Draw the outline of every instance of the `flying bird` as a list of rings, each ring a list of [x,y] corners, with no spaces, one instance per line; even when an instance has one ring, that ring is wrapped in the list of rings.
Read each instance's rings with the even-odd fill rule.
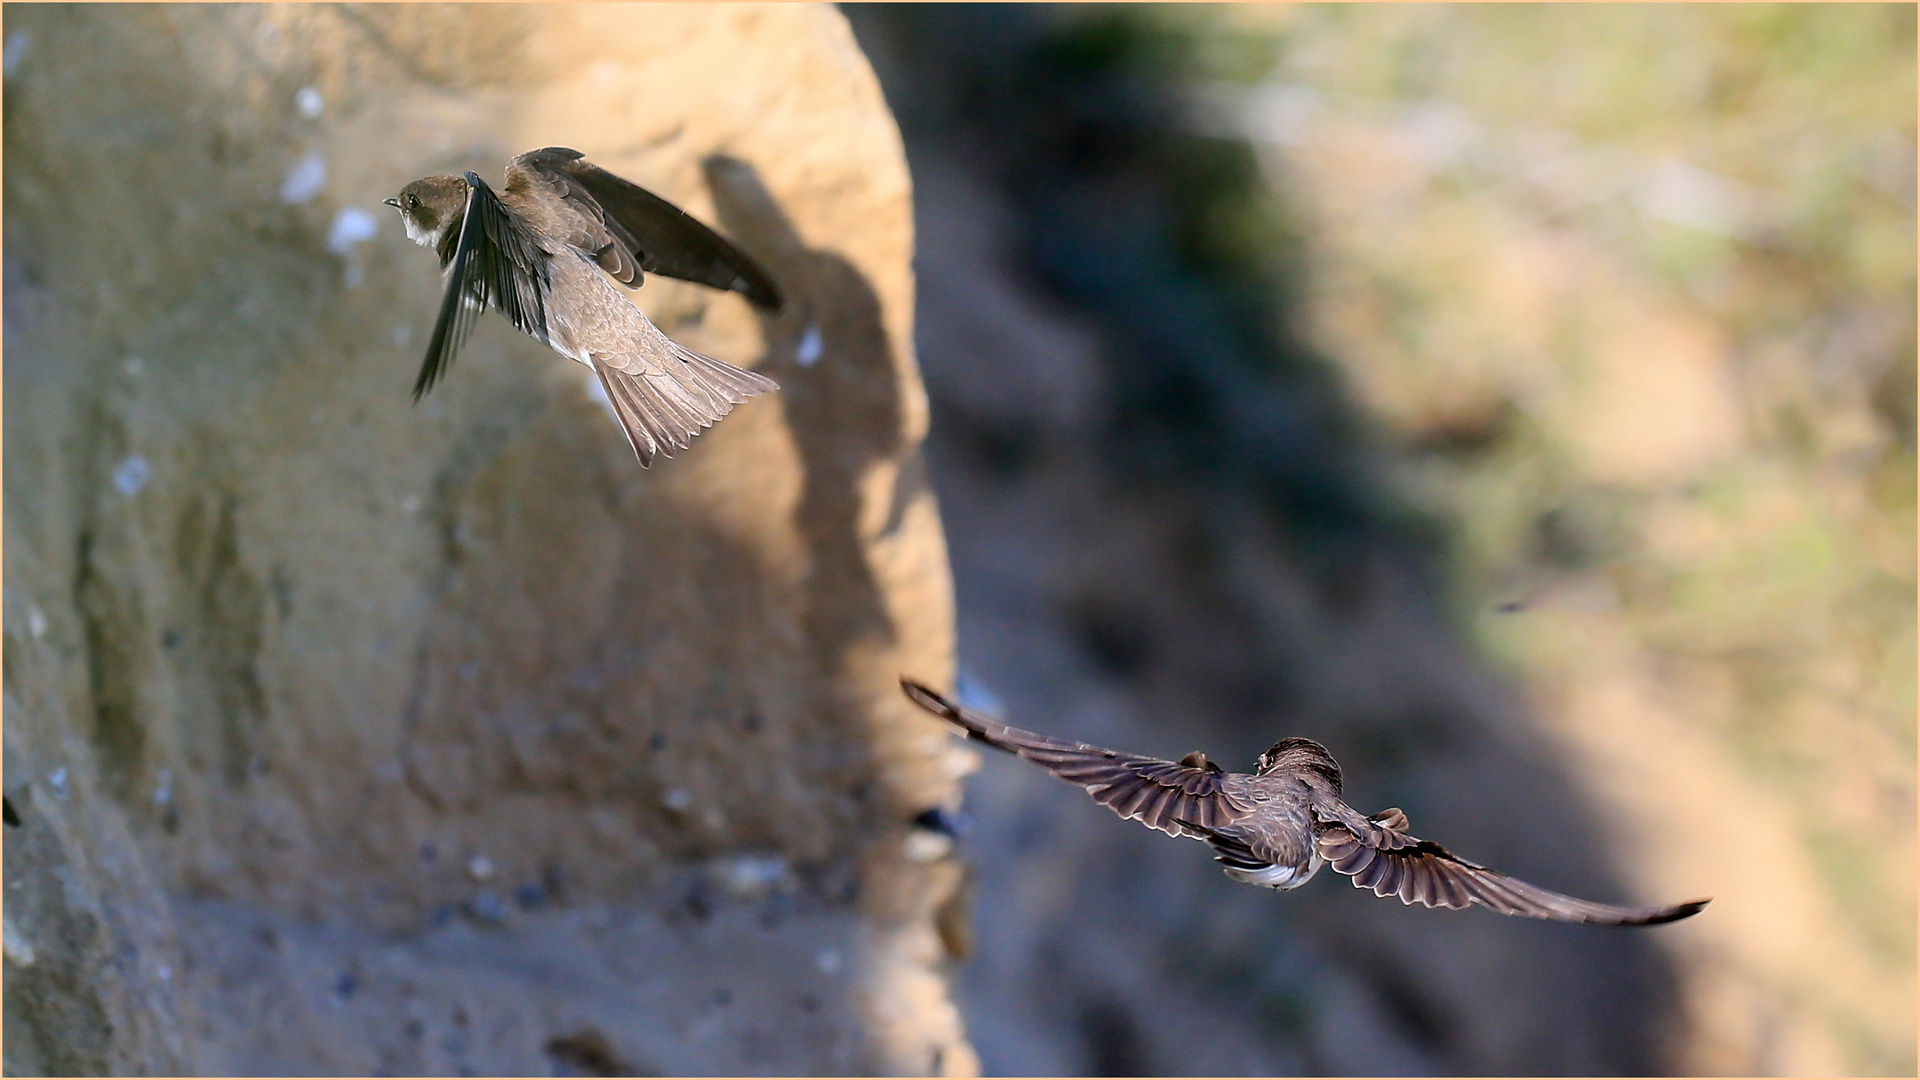
[[[778,311],[782,297],[769,275],[737,247],[668,201],[586,161],[579,151],[553,147],[523,153],[507,162],[505,186],[496,194],[475,172],[418,179],[384,202],[400,211],[409,239],[436,249],[446,274],[446,292],[412,396],[417,402],[447,369],[482,309],[497,309],[522,331],[596,373],[642,466],[690,445],[691,439],[749,397],[779,389],[772,380],[686,348],[667,338],[612,283],[636,290],[650,272],[740,293],[760,309]]]
[[[1228,773],[1197,750],[1177,762],[1123,753],[1015,728],[956,704],[924,686],[903,678],[900,685],[912,701],[965,732],[969,738],[1037,763],[1057,777],[1082,786],[1097,801],[1121,816],[1168,834],[1207,842],[1230,878],[1279,890],[1299,888],[1326,864],[1382,897],[1397,896],[1403,903],[1461,909],[1477,903],[1503,914],[1561,921],[1610,925],[1648,925],[1670,922],[1697,914],[1710,900],[1700,899],[1666,907],[1627,907],[1589,902],[1522,882],[1459,857],[1432,842],[1410,835],[1408,818],[1398,807],[1364,816],[1343,801],[1341,768],[1321,744],[1305,738],[1283,738],[1259,757],[1254,774]]]

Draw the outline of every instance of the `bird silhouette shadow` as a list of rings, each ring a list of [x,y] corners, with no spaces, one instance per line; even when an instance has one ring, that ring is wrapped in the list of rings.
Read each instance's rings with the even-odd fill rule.
[[[765,265],[783,288],[787,301],[779,313],[759,312],[766,349],[757,370],[779,381],[791,435],[803,463],[804,482],[794,522],[815,560],[808,581],[805,624],[818,656],[841,656],[855,642],[883,645],[894,641],[895,629],[864,553],[867,544],[860,531],[862,480],[876,464],[896,458],[906,449],[897,351],[884,325],[880,299],[864,274],[840,253],[808,247],[751,165],[728,155],[706,157],[704,168],[724,230]],[[898,528],[904,508],[928,488],[916,453],[898,475],[882,536]]]

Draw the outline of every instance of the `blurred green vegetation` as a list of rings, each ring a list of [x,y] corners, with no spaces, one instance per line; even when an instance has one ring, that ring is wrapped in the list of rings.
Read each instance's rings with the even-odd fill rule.
[[[1620,639],[1689,722],[1708,727],[1755,786],[1795,805],[1806,852],[1855,939],[1911,1007],[1914,966],[1915,660],[1915,8],[1906,5],[1342,7],[1264,9],[1156,8],[1145,14],[1175,33],[1228,41],[1184,53],[1216,114],[1268,143],[1267,173],[1305,221],[1308,340],[1340,367],[1390,455],[1402,494],[1448,524],[1445,567],[1462,615],[1523,682],[1574,678],[1602,632]],[[1912,1023],[1852,1015],[1882,987],[1862,986],[1822,1001],[1851,1069],[1913,1069]],[[1243,60],[1266,44],[1276,58],[1265,71]]]

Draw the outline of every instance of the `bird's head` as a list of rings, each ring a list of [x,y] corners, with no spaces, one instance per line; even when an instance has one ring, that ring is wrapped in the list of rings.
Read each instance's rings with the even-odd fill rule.
[[[1325,747],[1310,739],[1290,737],[1278,741],[1257,759],[1256,773],[1263,776],[1283,771],[1318,775],[1329,784],[1334,794],[1341,792],[1342,776],[1339,765]]]
[[[386,205],[395,207],[401,214],[409,239],[423,246],[438,247],[450,228],[460,219],[467,201],[468,186],[465,180],[455,176],[441,175],[422,178],[405,186],[399,196],[385,200]]]

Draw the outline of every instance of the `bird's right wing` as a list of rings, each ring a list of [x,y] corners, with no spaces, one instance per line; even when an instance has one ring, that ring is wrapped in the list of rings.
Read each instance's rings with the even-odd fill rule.
[[[1080,785],[1098,802],[1122,816],[1173,836],[1205,839],[1205,831],[1228,826],[1246,817],[1252,810],[1222,788],[1223,772],[1196,753],[1182,763],[1120,753],[1088,744],[1058,739],[1013,727],[955,703],[924,686],[903,678],[901,688],[916,704],[964,731],[971,738],[1039,764],[1061,779]]]
[[[580,203],[583,194],[613,236],[636,258],[640,269],[741,294],[759,308],[776,311],[782,306],[782,295],[769,274],[735,245],[664,198],[588,162],[577,150],[551,146],[517,156],[511,166],[536,171],[548,178],[565,177],[568,197]],[[637,279],[615,272],[624,281],[637,285]]]
[[[1453,855],[1441,846],[1409,835],[1406,814],[1394,808],[1371,816],[1360,831],[1324,818],[1317,835],[1318,850],[1336,872],[1351,876],[1356,888],[1370,888],[1380,897],[1397,896],[1403,903],[1461,909],[1475,902],[1503,914],[1560,921],[1612,925],[1649,925],[1675,921],[1695,914],[1710,901],[1703,899],[1666,907],[1635,907],[1601,904],[1561,894],[1515,879]]]
[[[442,246],[446,269],[446,284],[442,303],[413,393],[415,402],[430,389],[452,361],[481,311],[490,306],[502,312],[515,326],[543,343],[548,343],[546,304],[548,257],[520,221],[513,216],[475,173],[467,172],[469,191],[458,234],[450,253]]]

